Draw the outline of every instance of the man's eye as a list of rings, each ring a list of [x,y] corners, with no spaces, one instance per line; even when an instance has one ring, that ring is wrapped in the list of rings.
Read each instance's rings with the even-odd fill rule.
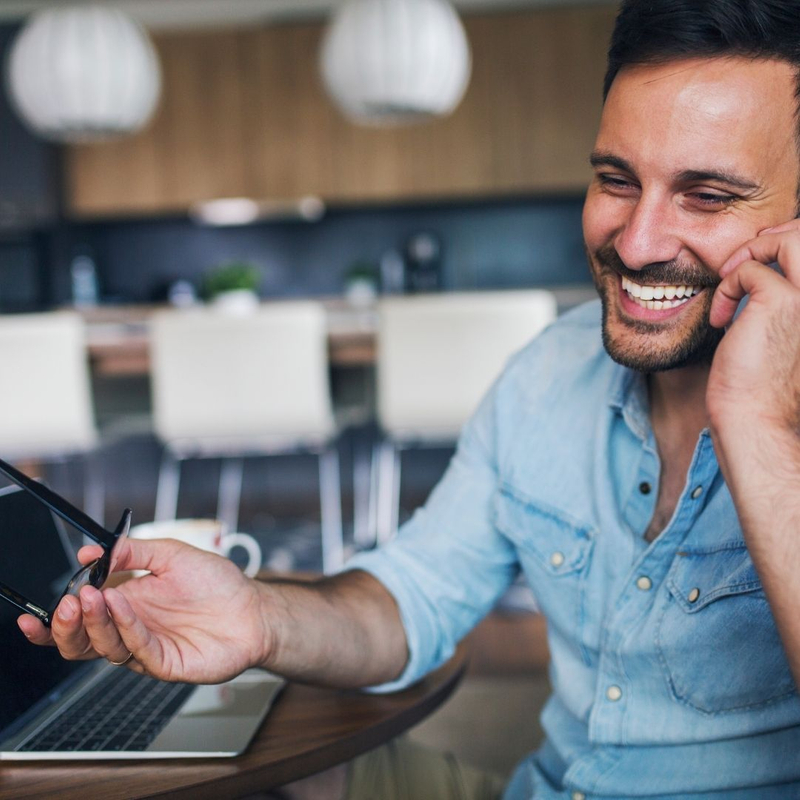
[[[701,205],[711,207],[723,207],[729,205],[738,199],[736,196],[728,194],[722,194],[710,192],[695,192],[687,195]]]
[[[635,185],[629,180],[621,176],[602,174],[597,175],[598,180],[603,187],[612,190],[626,190],[635,188]]]

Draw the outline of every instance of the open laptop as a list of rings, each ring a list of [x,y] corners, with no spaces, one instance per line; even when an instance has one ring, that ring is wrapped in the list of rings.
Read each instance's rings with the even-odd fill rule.
[[[19,613],[8,603],[0,603],[0,760],[136,759],[234,756],[243,752],[259,727],[285,681],[261,670],[250,670],[225,684],[202,686],[162,682],[101,661],[69,662],[62,659],[55,648],[34,646],[26,640],[15,623]],[[12,486],[0,492],[0,575],[13,564],[13,579],[19,581],[20,571],[41,583],[28,588],[32,597],[42,597],[64,585],[64,577],[74,573],[78,565],[62,521],[27,493]],[[31,569],[25,569],[26,559],[31,559]]]

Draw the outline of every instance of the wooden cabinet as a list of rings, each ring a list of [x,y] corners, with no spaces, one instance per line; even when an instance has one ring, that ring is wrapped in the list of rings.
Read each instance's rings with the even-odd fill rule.
[[[596,132],[605,55],[614,15],[613,7],[592,7],[466,16],[465,23],[473,51],[473,76],[462,104],[451,117],[419,126],[380,129],[357,127],[346,121],[326,98],[318,72],[318,50],[323,26],[318,23],[276,25],[260,29],[168,34],[156,37],[164,74],[164,95],[155,119],[142,134],[118,142],[69,148],[66,158],[67,209],[75,217],[182,212],[198,201],[227,195],[286,200],[315,194],[334,204],[436,198],[448,199],[581,190],[588,180],[587,158]]]

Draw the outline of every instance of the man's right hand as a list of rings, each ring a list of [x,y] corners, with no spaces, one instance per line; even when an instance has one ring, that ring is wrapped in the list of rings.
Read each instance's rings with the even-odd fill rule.
[[[274,640],[260,584],[247,578],[231,561],[173,540],[127,540],[122,545],[117,570],[145,569],[152,573],[101,591],[89,586],[81,589],[80,600],[69,595],[61,600],[49,630],[35,617],[25,614],[17,620],[22,632],[35,644],[57,646],[64,658],[74,660],[102,657],[120,663],[133,653],[127,667],[163,680],[218,684],[253,666],[266,663]],[[83,547],[78,555],[82,564],[99,557],[98,546]]]

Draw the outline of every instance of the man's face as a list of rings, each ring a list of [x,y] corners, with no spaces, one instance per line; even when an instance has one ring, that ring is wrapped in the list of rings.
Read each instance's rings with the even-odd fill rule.
[[[680,60],[661,65],[635,66],[622,70],[615,79],[605,104],[592,161],[595,173],[584,207],[583,229],[591,271],[603,302],[603,334],[606,348],[615,360],[644,373],[709,362],[722,334],[709,326],[708,315],[718,272],[732,251],[763,229],[795,217],[800,166],[796,147],[795,78],[792,67],[781,61],[717,58]]]

